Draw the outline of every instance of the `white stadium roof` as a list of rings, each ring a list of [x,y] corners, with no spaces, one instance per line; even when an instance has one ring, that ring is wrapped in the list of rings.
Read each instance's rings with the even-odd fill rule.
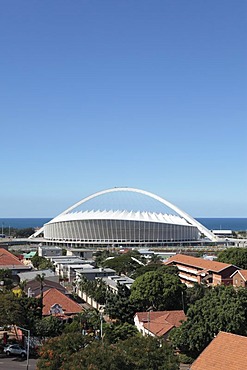
[[[145,212],[137,212],[131,211],[131,212],[124,210],[125,211],[120,210],[114,211],[112,210],[108,211],[104,211],[96,210],[98,211],[90,210],[92,211],[77,212],[62,214],[56,217],[46,224],[51,224],[57,222],[80,220],[96,220],[100,219],[107,220],[119,220],[140,221],[157,222],[162,223],[191,226],[184,218],[182,218],[179,216],[159,213]]]

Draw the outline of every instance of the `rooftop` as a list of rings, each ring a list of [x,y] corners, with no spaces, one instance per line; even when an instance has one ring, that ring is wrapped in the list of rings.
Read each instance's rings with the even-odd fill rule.
[[[97,219],[114,220],[144,221],[163,223],[182,225],[191,226],[185,219],[177,215],[160,213],[143,211],[143,212],[139,211],[133,212],[135,211],[119,210],[103,210],[105,211],[97,210],[91,210],[89,211],[81,211],[77,212],[65,213],[59,215],[47,223],[46,225],[52,224],[58,222],[77,220],[93,220]]]
[[[40,294],[41,285],[40,282],[34,279],[27,282],[27,283],[24,289],[26,293],[28,293],[28,289],[31,289],[31,292],[36,296]],[[45,279],[44,278],[43,284],[43,288],[55,288],[60,291],[64,293],[64,294],[68,293],[65,287],[63,287],[60,283],[53,281]]]
[[[242,336],[230,333],[220,332],[211,342],[200,355],[191,366],[191,370],[223,370],[227,369],[234,370],[242,370],[246,369],[247,359],[247,337]]]
[[[0,268],[12,268],[16,266],[17,268],[22,267],[26,269],[27,268],[18,258],[8,251],[2,248],[0,248]]]
[[[61,306],[64,313],[64,315],[69,315],[78,313],[82,311],[82,310],[81,306],[55,288],[52,288],[44,292],[43,299],[43,305],[44,303],[42,314],[45,315],[50,315],[50,310],[53,305],[58,304]]]
[[[186,321],[186,316],[183,310],[173,310],[175,311],[171,311],[137,312],[136,314],[138,317],[139,322],[143,322],[144,329],[145,328],[156,336],[160,337],[165,335],[167,333],[174,327],[178,327],[181,325],[181,321]]]
[[[44,270],[34,270],[27,272],[18,273],[17,275],[19,276],[21,281],[28,280],[30,280],[35,279],[38,274],[43,275],[41,274],[45,274],[45,277],[54,277],[56,276],[54,272],[52,270],[48,269]]]
[[[170,264],[173,262],[180,263],[189,266],[196,267],[203,270],[209,270],[215,272],[219,272],[233,265],[229,264],[228,264],[220,262],[207,260],[204,259],[181,254],[176,254],[176,255],[169,258],[165,263],[166,264]]]
[[[232,277],[237,273],[239,273],[241,275],[245,282],[246,280],[247,282],[247,270],[238,270],[234,272],[231,276]]]
[[[106,273],[114,273],[112,272],[116,273],[116,271],[110,268],[103,268],[105,269],[99,268],[92,268],[90,269],[83,269],[85,270],[79,269],[75,269],[76,272],[83,273],[88,273],[86,274],[90,273],[94,274],[95,273],[101,273],[99,272]]]

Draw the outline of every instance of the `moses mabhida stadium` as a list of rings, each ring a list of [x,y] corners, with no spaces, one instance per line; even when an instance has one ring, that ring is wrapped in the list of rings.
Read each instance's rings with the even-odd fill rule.
[[[121,246],[125,245],[132,246],[161,246],[167,243],[179,243],[199,240],[202,236],[212,241],[216,240],[215,235],[209,230],[192,217],[176,206],[163,198],[147,191],[134,188],[124,187],[118,188],[116,187],[95,193],[79,201],[51,220],[35,233],[31,237],[31,239],[42,237],[44,244],[66,244],[86,246]]]

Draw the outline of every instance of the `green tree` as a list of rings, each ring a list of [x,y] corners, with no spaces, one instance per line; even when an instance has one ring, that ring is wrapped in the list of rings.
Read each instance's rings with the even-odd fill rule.
[[[13,324],[21,325],[23,322],[23,318],[22,316],[23,312],[20,305],[18,297],[16,296],[11,292],[9,293],[1,293],[0,296],[0,326],[15,325]]]
[[[31,298],[24,296],[18,298],[18,302],[20,307],[19,309],[21,313],[22,318],[21,319],[21,323],[17,325],[19,325],[32,331],[30,332],[34,334],[35,328],[35,324],[42,316],[42,312],[41,299],[32,297]]]
[[[117,255],[116,253],[108,251],[109,250],[105,250],[103,251],[96,251],[94,254],[95,262],[97,267],[102,267],[105,260],[109,257],[116,257]]]
[[[185,302],[186,312],[188,308],[188,307],[193,304],[198,300],[202,298],[203,298],[207,291],[210,288],[206,286],[201,284],[195,283],[193,287],[191,287],[187,288],[185,297]]]
[[[157,262],[154,263],[152,262],[144,266],[139,266],[132,275],[132,278],[135,279],[140,276],[146,273],[147,272],[153,271],[162,270],[166,273],[169,273],[174,275],[178,275],[178,270],[176,266],[165,266],[163,263]]]
[[[245,289],[241,289],[237,291],[232,287],[219,286],[212,289],[208,290],[204,297],[195,302],[188,310],[187,315],[187,320],[178,328],[174,329],[170,336],[170,338],[174,346],[178,348],[183,352],[193,357],[197,356],[210,342],[220,331],[224,331],[242,335],[247,335],[247,293]]]
[[[33,266],[39,270],[48,269],[52,269],[54,268],[53,264],[49,260],[44,257],[39,256],[36,254],[31,260]]]
[[[63,327],[63,323],[57,318],[53,316],[49,316],[36,321],[34,330],[36,335],[42,339],[50,337],[54,337],[58,336],[62,333]]]
[[[37,274],[35,280],[39,282],[40,284],[40,295],[41,303],[41,307],[43,310],[43,295],[45,275],[44,273],[40,274]],[[42,310],[41,312],[41,318],[42,316]]]
[[[247,248],[229,248],[225,250],[220,252],[217,259],[220,263],[221,262],[232,264],[242,269],[247,269]]]
[[[143,275],[139,276],[132,285],[131,289],[130,302],[135,305],[139,307],[139,310],[143,311],[147,310],[151,305],[154,310],[168,310],[183,309],[183,294],[186,290],[186,286],[180,282],[179,276],[166,273],[162,270],[158,270],[153,272],[148,272]]]
[[[132,324],[133,322],[134,315],[137,310],[137,306],[130,302],[130,293],[131,295],[130,289],[129,289],[124,285],[120,285],[118,282],[117,286],[118,290],[117,294],[109,292],[108,291],[108,295],[105,308],[106,313],[110,316],[111,319],[116,319],[122,323],[126,322]]]
[[[25,289],[27,284],[27,280],[26,279],[22,281],[20,281],[18,285],[21,291],[21,295],[23,298],[26,294],[25,293]]]
[[[136,327],[136,326],[133,325],[125,322],[124,324],[119,323],[105,324],[103,329],[104,341],[106,340],[108,342],[112,344],[118,342],[119,340],[123,340],[140,335]]]
[[[37,319],[39,319],[41,310],[40,304],[40,300],[36,298],[18,297],[12,293],[3,294],[3,292],[0,296],[0,326],[15,325],[23,327],[32,331],[34,330],[34,325]]]
[[[81,277],[81,279],[79,283],[80,289],[100,304],[102,305],[106,303],[108,293],[106,284],[102,279],[98,279],[91,281],[84,277]]]
[[[115,270],[119,274],[124,274],[131,277],[138,267],[140,267],[140,263],[142,263],[145,263],[145,261],[141,255],[140,254],[140,253],[134,250],[135,251],[130,251],[127,253],[120,255],[108,260],[106,260],[101,264],[105,267],[111,268]],[[136,259],[140,262],[139,264],[136,260],[132,259],[134,258]]]
[[[45,343],[41,349],[40,356],[37,365],[37,370],[78,370],[82,369],[99,370],[162,370],[175,370],[179,369],[177,356],[174,356],[172,350],[168,345],[153,337],[133,337],[123,341],[121,340],[114,344],[105,343],[97,340],[92,340],[87,336],[64,334],[59,337],[50,340]]]
[[[1,284],[0,286],[0,290],[4,292],[4,291],[8,291],[12,289],[14,285],[13,282],[13,278],[11,270],[5,269],[0,269],[0,280]]]
[[[54,370],[65,369],[65,365],[70,364],[74,357],[77,352],[89,344],[93,339],[89,336],[82,336],[81,333],[73,333],[73,336],[69,333],[50,339],[40,348],[39,353],[40,357],[37,363],[37,370]],[[69,369],[73,369],[72,365]]]

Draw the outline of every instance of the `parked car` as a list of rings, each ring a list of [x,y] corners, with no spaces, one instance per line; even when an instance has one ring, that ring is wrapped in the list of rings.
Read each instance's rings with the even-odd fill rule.
[[[21,346],[17,344],[12,344],[14,345],[10,345],[4,348],[4,352],[7,356],[14,355],[21,356],[23,358],[27,356],[27,353],[25,349]]]

